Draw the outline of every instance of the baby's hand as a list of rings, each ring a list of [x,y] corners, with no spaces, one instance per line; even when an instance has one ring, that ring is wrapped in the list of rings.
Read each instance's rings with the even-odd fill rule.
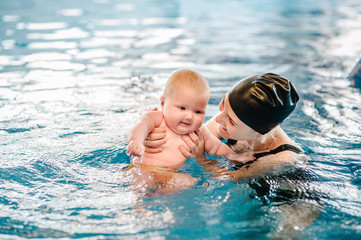
[[[145,151],[145,147],[144,147],[143,143],[140,143],[133,140],[131,140],[128,145],[126,152],[127,155],[131,157],[133,156],[137,156],[139,157],[143,156]]]

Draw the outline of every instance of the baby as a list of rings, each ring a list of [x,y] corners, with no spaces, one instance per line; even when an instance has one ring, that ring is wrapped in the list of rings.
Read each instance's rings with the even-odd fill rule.
[[[186,159],[180,151],[178,147],[182,146],[188,148],[180,136],[202,129],[205,145],[205,151],[211,155],[226,156],[234,152],[229,147],[209,132],[207,128],[202,124],[205,116],[205,111],[209,100],[210,94],[208,83],[205,78],[196,72],[186,69],[182,69],[172,73],[166,84],[161,101],[162,111],[152,111],[145,114],[139,123],[134,126],[130,133],[128,142],[129,144],[126,153],[130,156],[134,156],[133,160],[133,164],[137,166],[143,166],[148,168],[167,169],[176,169],[185,164]],[[145,152],[144,141],[151,131],[156,127],[166,128],[166,143],[163,147],[163,151],[159,153],[149,153]]]

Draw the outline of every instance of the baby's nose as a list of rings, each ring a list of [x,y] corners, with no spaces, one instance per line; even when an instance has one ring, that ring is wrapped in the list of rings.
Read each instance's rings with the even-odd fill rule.
[[[190,120],[193,118],[193,114],[189,112],[188,112],[185,117],[185,119]]]

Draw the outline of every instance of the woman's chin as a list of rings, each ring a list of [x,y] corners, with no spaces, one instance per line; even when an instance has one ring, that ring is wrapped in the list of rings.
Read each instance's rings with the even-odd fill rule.
[[[229,135],[225,130],[224,131],[222,127],[218,125],[217,130],[218,134],[223,138],[225,139],[229,139]]]

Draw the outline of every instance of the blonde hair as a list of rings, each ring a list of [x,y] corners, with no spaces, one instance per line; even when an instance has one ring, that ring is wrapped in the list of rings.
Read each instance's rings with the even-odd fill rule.
[[[208,83],[206,79],[200,74],[194,71],[187,69],[181,69],[172,73],[168,79],[166,85],[164,89],[163,96],[166,97],[170,96],[172,94],[177,90],[178,90],[180,85],[183,84],[195,89],[199,91],[200,92],[198,93],[210,95],[210,91]]]

